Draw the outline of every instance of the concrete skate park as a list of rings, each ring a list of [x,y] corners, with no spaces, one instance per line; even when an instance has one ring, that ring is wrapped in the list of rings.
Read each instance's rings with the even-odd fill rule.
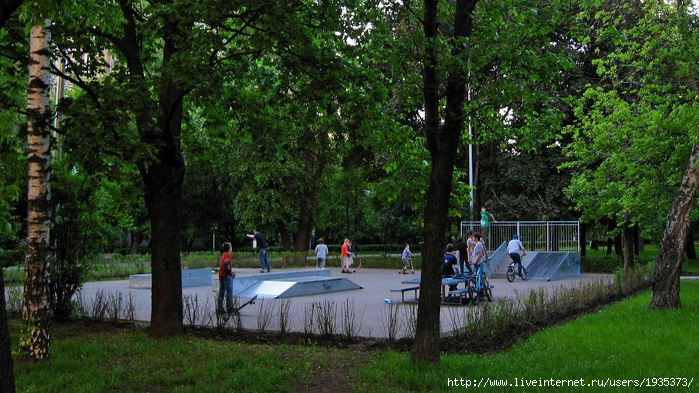
[[[416,315],[418,291],[398,292],[398,288],[415,287],[414,281],[420,277],[420,271],[415,270],[413,274],[399,274],[397,269],[375,269],[364,267],[351,274],[342,274],[339,267],[325,268],[275,269],[270,273],[261,274],[258,269],[235,269],[234,292],[238,305],[256,296],[256,301],[240,310],[238,320],[234,317],[223,320],[215,312],[215,301],[218,291],[218,279],[211,269],[183,270],[183,297],[185,301],[185,324],[211,327],[223,324],[232,327],[241,327],[246,330],[261,330],[280,331],[280,322],[286,331],[309,332],[309,325],[318,325],[318,310],[334,315],[334,334],[347,334],[344,330],[351,329],[354,336],[381,338],[391,337],[398,338],[410,336]],[[575,286],[586,280],[599,279],[600,275],[581,275],[579,253],[527,253],[522,264],[530,270],[527,282],[518,278],[510,284],[503,273],[511,261],[502,246],[491,254],[490,266],[486,271],[492,287],[493,304],[500,298],[528,295],[530,291],[542,288],[550,291],[558,288]],[[85,283],[81,295],[82,301],[88,308],[96,296],[121,296],[124,302],[131,302],[134,308],[134,319],[149,322],[151,310],[150,275],[133,275],[130,280]],[[451,301],[441,303],[441,329],[445,334],[454,329],[454,320],[464,320],[463,315],[483,307],[484,299],[481,304],[473,305]],[[319,328],[315,326],[311,332],[319,334]],[[316,317],[309,313],[315,309]]]

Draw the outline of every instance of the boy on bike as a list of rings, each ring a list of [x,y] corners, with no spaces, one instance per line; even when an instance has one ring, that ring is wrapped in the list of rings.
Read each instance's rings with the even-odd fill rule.
[[[523,255],[527,255],[523,245],[519,239],[519,234],[514,234],[512,239],[508,244],[507,248],[507,252],[512,259],[514,263],[518,266],[517,271],[517,275],[521,276],[521,272],[522,266],[521,261],[521,257],[519,253],[520,249],[523,253]]]

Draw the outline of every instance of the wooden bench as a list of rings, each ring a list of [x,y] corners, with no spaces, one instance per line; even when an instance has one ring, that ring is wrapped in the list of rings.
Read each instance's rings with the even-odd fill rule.
[[[462,288],[460,289],[452,290],[447,293],[451,296],[459,295],[459,304],[463,304],[463,300],[465,296],[468,292],[468,289],[466,288]]]
[[[406,291],[414,291],[415,295],[415,299],[417,300],[418,296],[418,291],[420,287],[418,286],[409,286],[411,287],[394,288],[390,289],[390,292],[400,292],[402,297],[402,301],[404,302],[404,295]]]

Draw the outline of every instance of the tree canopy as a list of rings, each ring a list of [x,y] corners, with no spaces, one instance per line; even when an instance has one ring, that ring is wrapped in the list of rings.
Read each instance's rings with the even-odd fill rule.
[[[316,1],[154,1],[98,0],[84,4],[43,2],[37,10],[13,0],[0,2],[0,150],[0,237],[4,243],[26,236],[20,204],[26,204],[22,125],[26,111],[27,26],[50,16],[50,71],[66,83],[66,93],[52,100],[54,143],[58,200],[66,202],[55,221],[59,244],[72,247],[71,225],[96,227],[91,248],[114,248],[111,239],[129,231],[136,247],[148,235],[154,276],[152,334],[162,337],[182,331],[180,249],[218,234],[220,239],[244,246],[244,234],[257,227],[275,244],[304,252],[322,235],[328,243],[348,237],[365,242],[399,243],[412,239],[425,242],[423,279],[414,361],[438,361],[438,281],[441,258],[452,224],[471,215],[470,205],[486,205],[502,219],[581,219],[586,222],[612,222],[612,236],[639,225],[645,237],[659,241],[691,151],[698,142],[693,120],[697,115],[696,59],[699,54],[696,13],[688,3],[491,1],[459,0],[450,2]],[[74,262],[86,254],[61,251],[55,254]],[[79,210],[100,210],[81,217]]]

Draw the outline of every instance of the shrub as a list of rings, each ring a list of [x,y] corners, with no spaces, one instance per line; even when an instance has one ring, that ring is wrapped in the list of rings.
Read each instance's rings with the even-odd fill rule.
[[[490,348],[507,348],[517,340],[553,324],[582,314],[611,302],[629,297],[649,288],[651,283],[653,264],[647,264],[627,273],[618,272],[613,279],[604,277],[580,283],[577,287],[561,287],[548,293],[545,289],[533,290],[528,294],[519,295],[515,298],[501,298],[494,305],[487,303],[473,312],[464,313],[463,327],[454,331],[451,336],[442,340],[443,351],[466,350],[481,352]]]

